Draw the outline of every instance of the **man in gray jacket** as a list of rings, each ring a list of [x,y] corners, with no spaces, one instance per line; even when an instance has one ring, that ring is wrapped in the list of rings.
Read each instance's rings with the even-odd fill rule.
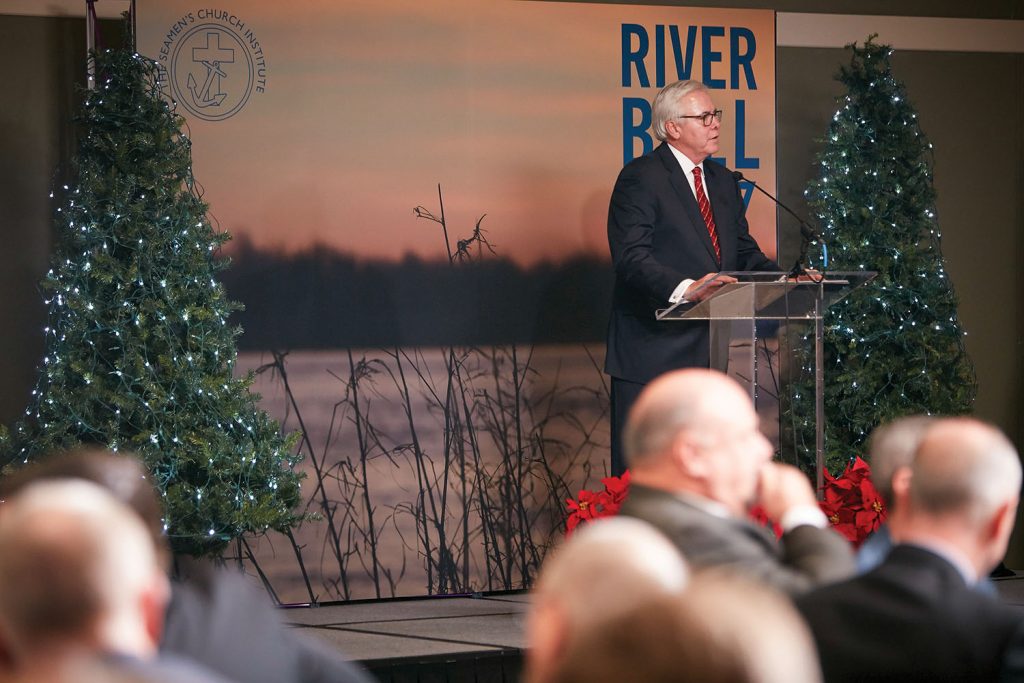
[[[620,513],[647,521],[672,540],[695,569],[717,567],[759,579],[789,594],[800,594],[818,585],[843,579],[855,571],[849,543],[829,528],[806,476],[795,467],[771,462],[772,447],[761,433],[752,401],[733,380],[714,370],[686,369],[665,374],[646,387],[630,413],[624,433],[624,449],[631,472],[631,491]],[[784,529],[778,541],[768,531],[749,520],[748,509],[757,502]]]

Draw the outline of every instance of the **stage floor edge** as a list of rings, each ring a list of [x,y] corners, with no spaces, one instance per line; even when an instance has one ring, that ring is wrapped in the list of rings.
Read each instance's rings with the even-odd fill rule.
[[[392,599],[324,604],[313,607],[293,607],[285,609],[283,615],[285,622],[325,642],[352,660],[358,661],[381,681],[518,681],[521,673],[524,642],[524,624],[529,598],[525,590],[474,595]]]
[[[522,654],[525,646],[524,628],[529,596],[526,590],[465,596],[420,597],[332,603],[311,607],[294,607],[283,610],[285,622],[313,637],[319,638],[352,660],[360,662],[380,681],[396,683],[410,681],[478,681],[513,682],[519,680],[522,670]],[[1017,570],[1014,575],[993,580],[1002,601],[1024,610],[1024,572]]]

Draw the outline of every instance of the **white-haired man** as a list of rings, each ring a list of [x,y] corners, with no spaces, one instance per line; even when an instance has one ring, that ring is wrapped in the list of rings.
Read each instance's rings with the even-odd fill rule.
[[[911,464],[907,493],[894,489],[901,512],[898,528],[893,528],[895,546],[878,568],[852,580],[816,590],[797,601],[817,641],[826,681],[1024,681],[1024,613],[972,588],[1004,555],[1016,515],[1022,476],[1017,451],[999,430],[971,418],[948,418],[929,427]]]
[[[708,89],[698,81],[687,80],[667,85],[656,97],[652,106],[652,131],[663,144],[626,165],[619,174],[610,202],[607,234],[616,277],[608,333],[605,371],[612,377],[612,473],[619,474],[625,465],[620,439],[628,411],[645,384],[666,371],[687,367],[710,367],[709,338],[707,323],[658,322],[654,311],[680,301],[699,301],[733,278],[711,279],[723,271],[778,271],[778,266],[764,254],[749,232],[743,199],[731,171],[708,158],[719,151],[722,110],[717,108]]]

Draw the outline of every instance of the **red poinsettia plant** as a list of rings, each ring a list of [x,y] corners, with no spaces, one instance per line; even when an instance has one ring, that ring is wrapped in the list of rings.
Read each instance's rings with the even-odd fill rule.
[[[885,504],[870,478],[870,466],[858,455],[837,478],[825,471],[820,506],[837,532],[858,546],[885,521],[887,510]],[[620,477],[607,477],[602,479],[603,491],[580,490],[577,500],[566,499],[569,513],[566,525],[567,537],[582,523],[616,514],[628,494],[630,475],[628,471]],[[781,529],[775,521],[769,519],[761,506],[755,506],[750,513],[751,518],[762,525],[770,527],[777,537],[781,535]]]
[[[820,505],[833,527],[857,547],[886,520],[887,512],[886,505],[870,478],[870,466],[858,456],[849,464],[840,476],[834,478],[826,471],[824,475],[823,496]]]
[[[568,509],[570,513],[566,523],[566,535],[570,536],[580,523],[617,514],[621,505],[628,493],[630,474],[628,470],[620,477],[606,477],[601,480],[605,490],[598,492],[594,492],[587,490],[580,490],[577,500],[567,499]]]

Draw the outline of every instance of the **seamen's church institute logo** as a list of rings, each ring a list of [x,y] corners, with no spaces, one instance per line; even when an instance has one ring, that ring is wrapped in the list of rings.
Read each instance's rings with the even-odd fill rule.
[[[183,15],[169,27],[162,39],[159,54],[162,88],[191,114],[206,121],[220,121],[232,117],[244,108],[254,93],[265,93],[267,78],[266,59],[254,31],[238,15],[226,10],[200,9]]]

